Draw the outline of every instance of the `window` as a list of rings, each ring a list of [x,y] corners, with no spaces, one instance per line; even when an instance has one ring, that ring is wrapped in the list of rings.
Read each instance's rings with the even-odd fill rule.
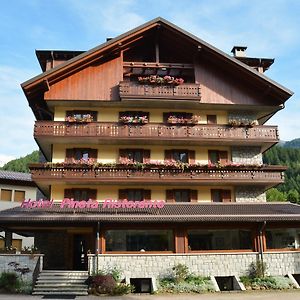
[[[183,189],[173,189],[171,190],[166,190],[166,201],[169,202],[197,202],[198,200],[198,194],[197,190]]]
[[[300,248],[300,229],[290,228],[280,228],[278,229],[267,229],[266,232],[266,243],[267,249],[296,249]]]
[[[213,150],[209,150],[208,153],[208,157],[210,165],[211,164],[219,164],[217,163],[223,164],[227,164],[228,162],[228,152],[226,151]]]
[[[180,150],[176,149],[174,150],[165,150],[165,160],[173,160],[180,163],[185,163],[194,164],[195,162],[195,151],[187,150]]]
[[[174,245],[173,230],[145,230],[109,230],[105,232],[105,241],[106,251],[137,251],[141,252],[150,251],[174,251]]]
[[[211,196],[212,202],[231,202],[231,190],[219,189],[211,189]]]
[[[13,239],[12,242],[12,248],[16,248],[18,250],[16,251],[21,251],[22,249],[22,239]],[[0,239],[0,249],[4,249],[5,247],[5,241],[4,239]]]
[[[119,156],[120,162],[129,160],[130,162],[139,163],[146,163],[150,161],[150,150],[140,149],[120,149],[119,152]]]
[[[81,110],[75,110],[73,111],[66,111],[66,120],[70,120],[76,122],[76,121],[80,122],[89,121],[97,121],[97,111]]]
[[[25,198],[25,191],[23,191],[15,190],[14,195],[14,201],[17,202],[22,202]]]
[[[97,149],[83,148],[73,148],[71,149],[66,149],[66,157],[65,161],[70,163],[80,161],[84,163],[85,162],[97,161]]]
[[[12,190],[6,189],[1,189],[1,200],[4,201],[11,201],[12,199]]]
[[[74,199],[76,201],[83,201],[81,200],[88,201],[89,199],[96,200],[97,198],[97,190],[95,189],[79,189],[73,188],[75,189],[65,189],[64,192],[64,198]]]
[[[217,124],[217,116],[215,115],[207,115],[207,124]]]
[[[129,201],[136,201],[151,200],[151,190],[139,189],[120,189],[119,192],[119,199],[122,200],[126,199]]]
[[[251,230],[225,229],[209,229],[201,230],[195,229],[197,230],[188,230],[188,246],[190,251],[215,250],[248,250],[252,249],[252,235]]]

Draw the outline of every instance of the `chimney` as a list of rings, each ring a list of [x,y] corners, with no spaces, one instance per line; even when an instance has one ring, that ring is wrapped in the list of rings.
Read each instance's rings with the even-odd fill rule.
[[[247,47],[245,46],[234,46],[231,51],[232,52],[234,57],[245,57],[246,55],[246,51]]]

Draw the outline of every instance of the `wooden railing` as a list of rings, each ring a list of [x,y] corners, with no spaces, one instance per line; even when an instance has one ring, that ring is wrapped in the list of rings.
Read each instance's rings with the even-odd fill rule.
[[[283,171],[287,168],[279,166],[251,167],[225,167],[221,168],[213,167],[191,167],[183,169],[177,168],[148,167],[140,168],[122,166],[106,167],[101,167],[78,165],[69,165],[61,166],[37,164],[31,164],[30,168],[33,180],[37,181],[44,180],[86,181],[94,181],[115,183],[124,181],[129,182],[169,183],[184,182],[190,184],[194,183],[198,184],[202,182],[216,182],[220,183],[224,182],[231,183],[266,183],[282,183],[284,179]]]
[[[36,138],[45,136],[54,137],[90,137],[113,138],[117,138],[122,139],[126,138],[147,139],[173,139],[206,140],[218,140],[223,139],[229,141],[257,140],[264,142],[275,142],[279,140],[277,126],[255,126],[251,128],[243,127],[230,127],[226,125],[205,125],[181,126],[172,126],[156,123],[151,123],[143,125],[125,125],[117,123],[104,123],[100,122],[84,123],[72,123],[52,121],[36,121],[34,129],[34,135]]]
[[[187,83],[182,84],[177,86],[171,85],[170,86],[166,85],[160,85],[142,84],[131,82],[122,81],[119,86],[120,98],[137,98],[141,97],[152,98],[162,98],[183,99],[194,99],[199,101],[201,99],[200,86],[199,84]]]

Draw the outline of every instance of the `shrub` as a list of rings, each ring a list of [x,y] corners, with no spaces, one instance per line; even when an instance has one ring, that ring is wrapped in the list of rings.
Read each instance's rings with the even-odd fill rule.
[[[123,295],[128,294],[134,291],[134,287],[129,284],[121,283],[120,283],[116,285],[110,294],[113,295]]]
[[[98,275],[92,276],[92,278],[90,280],[90,287],[98,294],[111,294],[113,290],[116,286],[116,282],[112,275],[108,274],[106,275]]]
[[[257,260],[256,263],[252,262],[249,267],[248,273],[250,278],[260,278],[264,277],[267,269],[267,264],[260,260]]]
[[[187,266],[182,264],[178,264],[172,268],[173,272],[173,274],[174,278],[177,283],[183,282],[188,276],[189,275],[189,271]]]
[[[248,277],[245,276],[240,278],[243,283],[247,289],[252,289],[256,290],[263,289],[286,289],[293,288],[293,285],[289,278],[286,278],[282,276],[277,276],[275,277],[269,276],[262,278],[256,277],[252,278]]]
[[[20,282],[20,285],[17,291],[18,293],[25,294],[31,294],[32,290],[32,281],[24,281],[24,280]]]
[[[15,292],[19,289],[20,285],[20,281],[16,273],[12,272],[3,272],[0,277],[0,289],[4,290],[6,292]]]

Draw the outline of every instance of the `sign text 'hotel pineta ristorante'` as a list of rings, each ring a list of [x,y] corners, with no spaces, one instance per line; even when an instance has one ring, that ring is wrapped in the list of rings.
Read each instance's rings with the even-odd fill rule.
[[[84,209],[97,209],[101,203],[102,204],[102,208],[159,208],[163,208],[166,202],[162,200],[154,200],[132,201],[126,199],[122,200],[105,199],[104,202],[99,202],[95,200],[90,199],[87,201],[83,200],[79,201],[72,199],[66,198],[59,202],[53,200],[47,200],[43,199],[37,200],[25,199],[21,204],[21,208],[50,208],[57,204],[58,204],[61,209],[79,208]]]

